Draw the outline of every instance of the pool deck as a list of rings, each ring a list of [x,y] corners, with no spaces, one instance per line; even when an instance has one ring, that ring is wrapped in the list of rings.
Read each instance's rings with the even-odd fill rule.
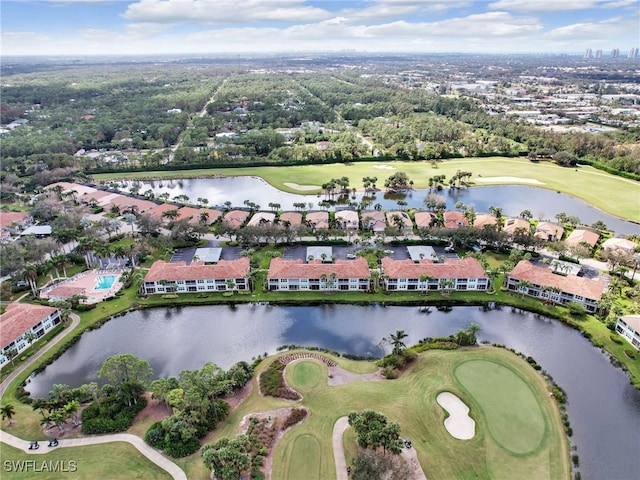
[[[80,273],[68,279],[45,288],[41,292],[40,297],[51,300],[58,300],[69,299],[75,295],[82,295],[87,297],[83,302],[88,304],[97,303],[113,296],[113,295],[124,286],[119,280],[122,270],[95,270]],[[118,277],[111,287],[107,289],[96,289],[98,278],[104,276],[116,276]]]

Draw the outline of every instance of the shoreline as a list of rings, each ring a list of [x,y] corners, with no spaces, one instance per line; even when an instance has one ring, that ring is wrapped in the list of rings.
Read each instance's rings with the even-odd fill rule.
[[[179,176],[168,176],[171,172],[166,172],[168,175],[132,177],[121,179],[102,180],[92,179],[94,183],[100,188],[108,189],[106,182],[114,181],[137,182],[156,182],[169,181],[219,179],[238,177],[245,177],[258,179],[281,192],[295,195],[308,196],[315,196],[322,195],[322,186],[300,185],[289,182],[284,182],[285,189],[280,188],[260,175],[252,174],[230,175],[215,173],[208,175],[204,174]],[[530,179],[523,178],[523,182],[495,182],[477,183],[464,187],[454,187],[453,190],[463,190],[473,188],[513,186],[523,187],[538,188],[566,195],[584,202],[588,205],[605,214],[610,215],[621,221],[628,222],[635,225],[640,225],[640,219],[632,219],[607,210],[591,202],[582,196],[562,190],[547,186],[544,182],[537,181],[533,183]],[[365,195],[387,192],[384,188],[367,189],[360,187],[355,189],[356,193]],[[453,188],[446,185],[442,190],[433,190],[433,193],[447,192]],[[430,188],[412,188],[408,191],[424,190],[431,192]],[[122,195],[133,196],[125,191],[119,191]],[[352,191],[347,192],[343,195],[351,195]],[[102,175],[112,175],[110,174],[98,174]]]

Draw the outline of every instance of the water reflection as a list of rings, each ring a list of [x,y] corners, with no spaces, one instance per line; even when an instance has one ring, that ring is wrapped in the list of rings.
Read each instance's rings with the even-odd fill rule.
[[[570,401],[568,409],[574,432],[573,440],[578,447],[583,478],[631,479],[637,477],[640,442],[640,392],[631,387],[625,374],[611,365],[607,357],[575,331],[558,322],[544,317],[508,307],[490,310],[482,307],[456,307],[448,312],[431,309],[428,314],[415,307],[334,305],[298,307],[279,307],[253,304],[234,307],[214,306],[141,310],[113,319],[97,330],[89,332],[41,374],[33,378],[28,388],[35,396],[46,396],[54,383],[64,383],[76,386],[97,379],[95,374],[106,357],[119,353],[131,353],[150,361],[157,376],[177,375],[182,369],[196,369],[209,360],[226,369],[237,361],[250,359],[266,352],[273,354],[278,346],[286,344],[311,345],[362,355],[380,355],[378,344],[381,338],[400,329],[408,334],[407,345],[416,343],[422,338],[448,335],[475,322],[480,325],[479,339],[506,345],[533,357],[566,391]]]
[[[604,212],[583,201],[565,194],[531,186],[513,185],[485,186],[456,190],[447,189],[440,192],[447,200],[448,208],[453,209],[458,200],[469,206],[473,205],[478,212],[487,212],[491,205],[503,207],[503,214],[515,216],[527,208],[537,218],[554,220],[556,214],[561,212],[578,216],[583,223],[590,224],[601,219],[609,228],[620,234],[640,233],[640,225],[620,219]],[[244,207],[244,200],[250,200],[267,210],[269,203],[279,203],[284,210],[294,210],[294,203],[304,203],[311,209],[320,209],[319,204],[327,199],[325,195],[299,195],[283,192],[275,188],[262,179],[255,177],[225,177],[223,178],[191,179],[156,182],[137,182],[141,192],[151,189],[157,195],[168,192],[171,200],[180,195],[187,195],[194,204],[197,198],[208,198],[210,206],[221,206],[229,200],[234,207]],[[378,204],[385,210],[398,208],[398,201],[406,201],[409,208],[423,207],[423,202],[428,190],[415,190],[404,194],[379,192],[374,195],[369,194],[365,197],[363,193],[331,198],[334,203],[339,205],[360,204],[363,199],[371,206]]]

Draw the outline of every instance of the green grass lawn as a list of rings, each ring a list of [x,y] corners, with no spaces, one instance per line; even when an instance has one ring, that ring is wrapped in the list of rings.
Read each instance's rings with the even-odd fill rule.
[[[49,453],[41,455],[30,455],[5,444],[1,444],[2,460],[2,473],[0,477],[7,480],[30,480],[37,478],[42,480],[67,478],[77,480],[91,480],[98,479],[121,480],[139,479],[158,480],[171,479],[170,475],[158,467],[141,454],[132,446],[126,443],[116,442],[108,444],[68,448],[59,448]],[[8,471],[7,465],[14,466],[17,461],[34,460],[39,471],[35,472],[33,467],[28,471]],[[41,463],[46,461],[48,465],[53,465],[58,471],[46,472]],[[70,468],[71,461],[75,462],[75,472]],[[64,466],[66,472],[61,471]],[[44,445],[40,448],[48,448]]]
[[[421,354],[413,366],[398,379],[373,382],[358,382],[337,386],[329,386],[326,381],[328,371],[325,365],[313,360],[304,360],[290,364],[286,371],[287,381],[305,397],[299,403],[309,408],[310,414],[304,422],[286,433],[275,450],[273,462],[273,478],[283,479],[316,478],[335,478],[331,438],[335,421],[353,410],[371,408],[400,423],[403,437],[411,438],[421,463],[428,478],[518,478],[555,479],[568,478],[568,451],[559,414],[553,399],[549,398],[544,380],[525,361],[506,350],[488,347],[451,351],[432,350]],[[523,397],[523,386],[535,398],[522,406],[536,405],[543,427],[541,436],[540,419],[532,415],[531,431],[519,427],[516,433],[526,438],[514,438],[515,430],[505,429],[506,421],[495,419],[483,396],[478,400],[459,385],[454,373],[457,367],[470,362],[491,363],[501,367],[496,373],[496,384],[505,387],[506,391],[493,390],[496,401],[501,405],[508,401],[519,402]],[[445,411],[436,402],[437,394],[446,390],[458,395],[471,409],[470,413],[476,422],[476,437],[467,441],[455,440],[444,428]],[[292,406],[291,402],[260,396],[254,383],[254,392],[210,438],[210,443],[224,436],[233,437],[240,419],[250,412],[270,410],[282,406]],[[351,444],[355,436],[346,431],[343,441]],[[352,444],[346,448],[349,460],[356,454]],[[505,448],[494,439],[495,434],[505,444]],[[525,421],[527,416],[520,412],[521,420]],[[347,364],[338,359],[342,367]],[[364,363],[371,370],[371,363]],[[269,362],[264,362],[259,371]]]
[[[534,452],[544,439],[547,427],[544,414],[533,392],[522,378],[509,368],[495,362],[483,360],[471,360],[460,364],[455,368],[454,376],[461,386],[465,390],[476,400],[480,407],[488,428],[488,432],[496,443],[503,448],[517,454],[528,454]]]
[[[566,193],[582,199],[611,214],[634,221],[640,221],[637,203],[623,200],[639,197],[639,187],[638,182],[609,174],[589,166],[581,166],[577,168],[566,168],[547,162],[535,163],[523,158],[487,157],[483,158],[449,159],[438,163],[435,169],[426,161],[402,162],[398,161],[382,162],[367,162],[348,164],[314,165],[287,167],[260,167],[157,172],[116,173],[94,175],[95,180],[101,180],[141,178],[181,178],[221,175],[234,176],[259,176],[280,190],[294,193],[313,194],[320,191],[320,185],[334,178],[349,177],[351,187],[362,188],[362,177],[373,176],[378,178],[377,186],[383,188],[385,179],[395,171],[404,171],[414,183],[414,188],[428,188],[428,177],[445,174],[449,179],[458,170],[471,171],[476,185],[507,184],[533,185]],[[290,184],[318,186],[316,190],[301,190],[294,188]],[[480,174],[482,181],[477,181]],[[388,168],[382,169],[381,164]]]

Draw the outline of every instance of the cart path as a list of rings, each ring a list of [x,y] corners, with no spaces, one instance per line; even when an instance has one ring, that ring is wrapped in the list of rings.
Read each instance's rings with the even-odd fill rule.
[[[70,317],[72,320],[71,324],[55,337],[44,347],[26,361],[7,377],[0,385],[0,398],[4,395],[10,383],[18,376],[32,365],[36,361],[58,344],[63,339],[76,329],[80,322],[80,318],[76,313],[71,313]]]
[[[29,450],[30,442],[14,436],[4,431],[0,430],[0,442],[21,450],[29,454],[46,454],[53,450],[60,448],[73,447],[78,447],[116,442],[125,442],[130,444],[134,447],[143,455],[158,466],[168,472],[174,480],[187,480],[186,473],[177,465],[144,442],[140,437],[130,434],[122,433],[71,439],[60,440],[57,447],[47,447],[45,441],[41,441],[41,446],[36,450]]]

